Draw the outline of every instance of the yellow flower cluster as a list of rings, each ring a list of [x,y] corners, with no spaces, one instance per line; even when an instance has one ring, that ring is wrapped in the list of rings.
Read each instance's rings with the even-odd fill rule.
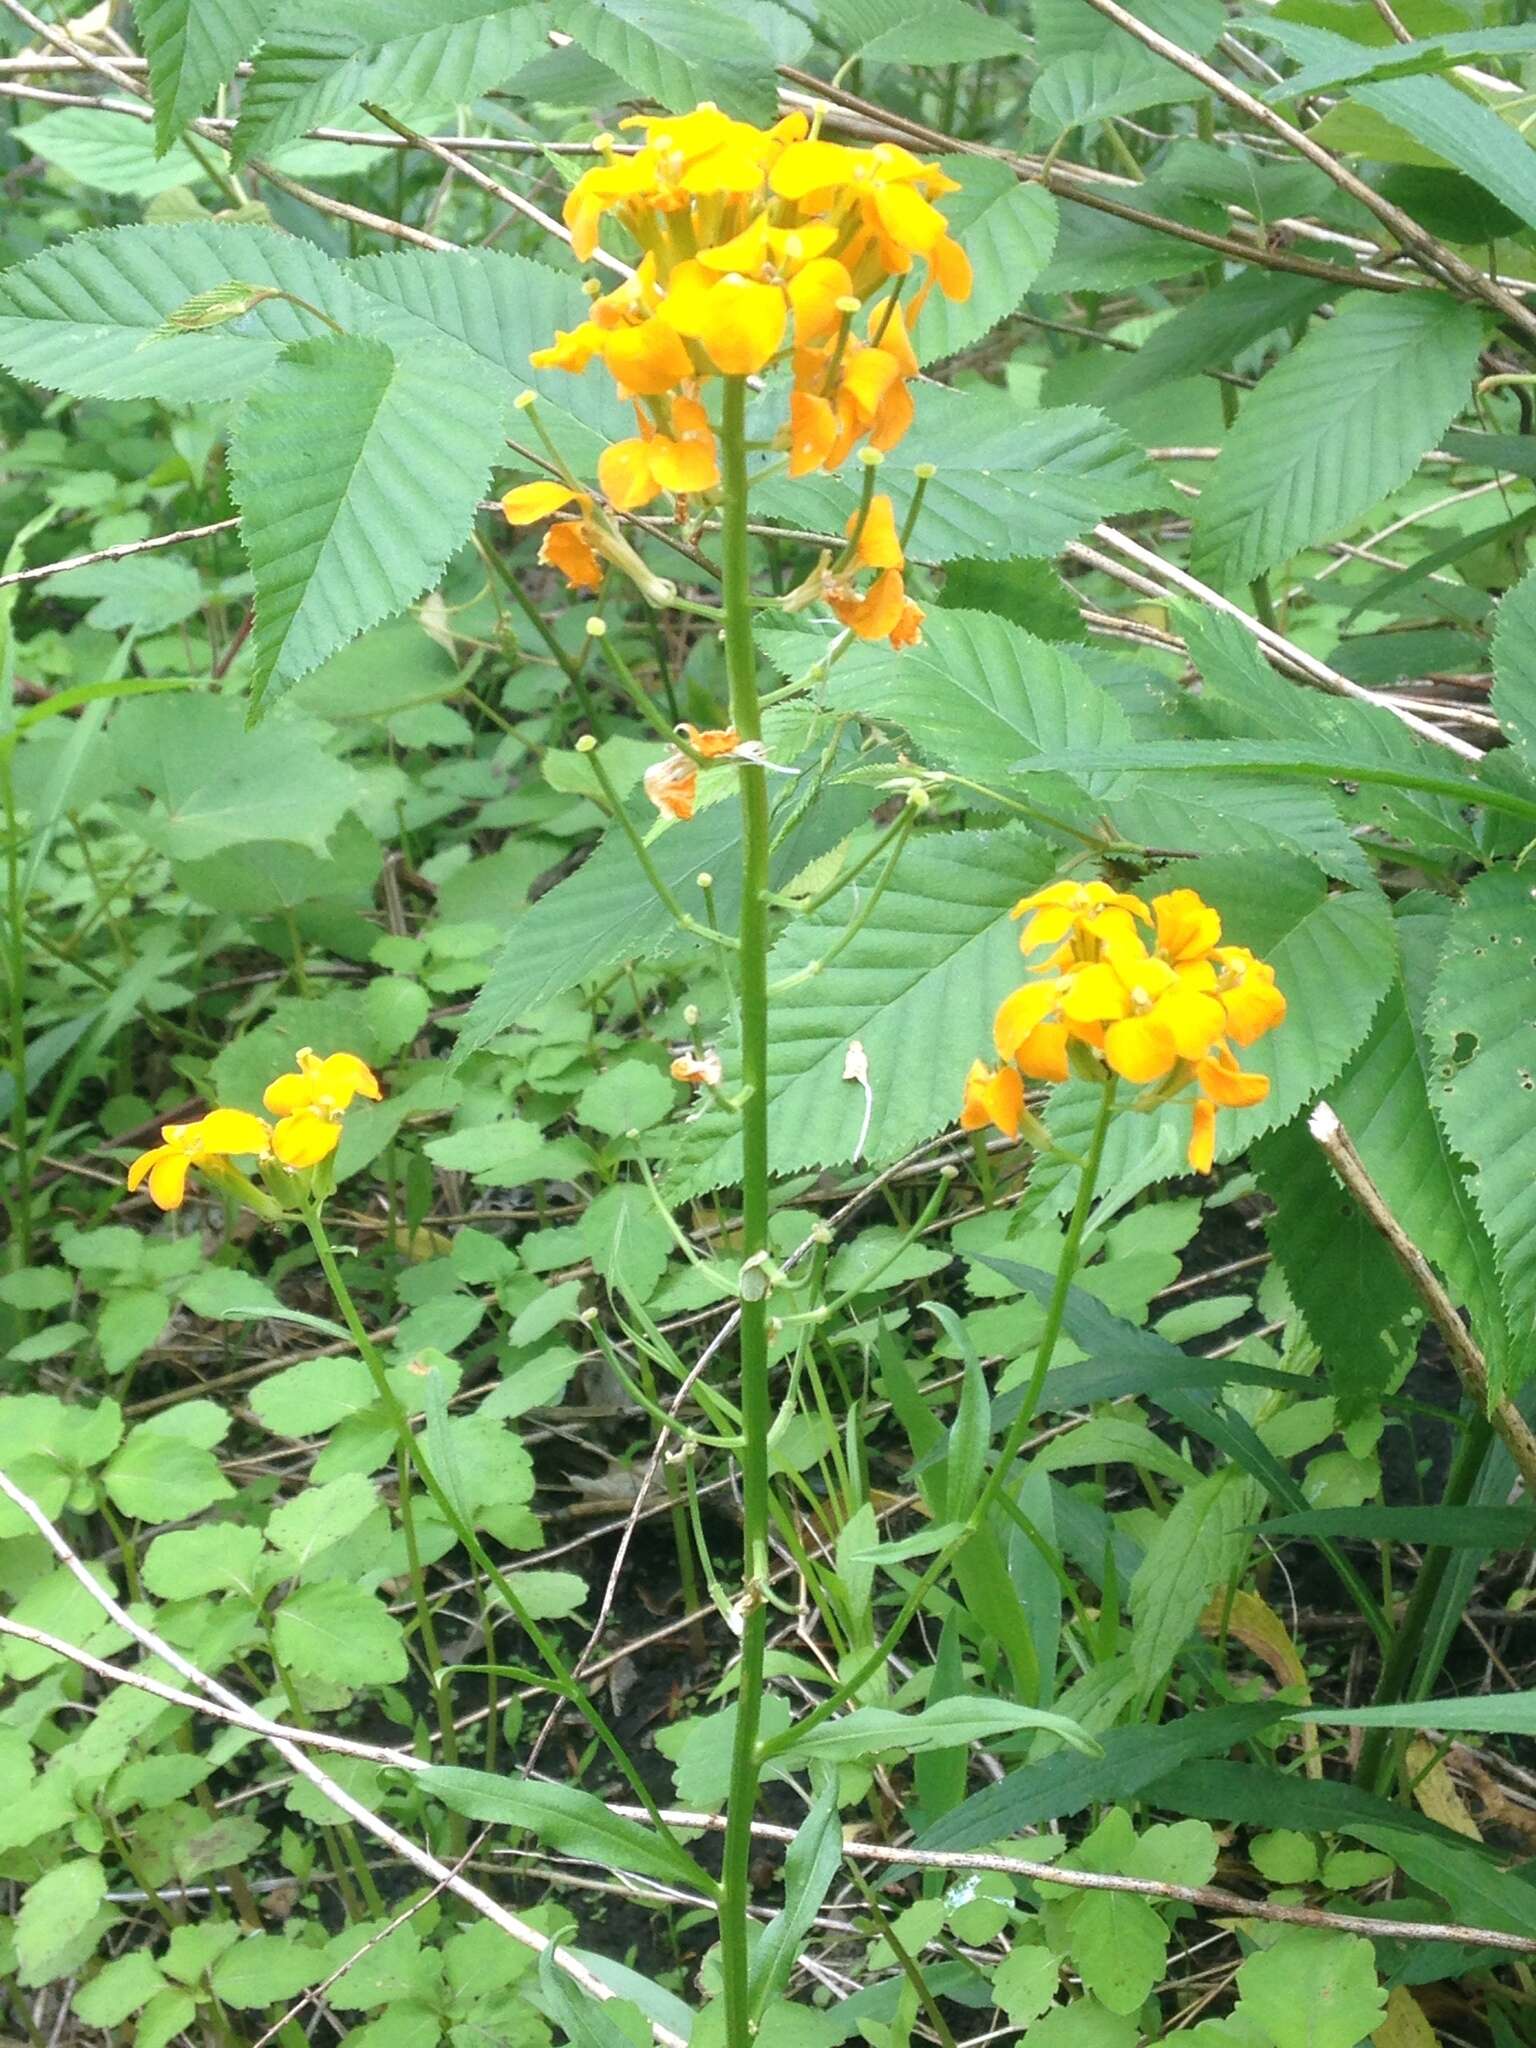
[[[1177,889],[1147,902],[1098,882],[1055,884],[1022,900],[1011,914],[1027,918],[1019,942],[1025,954],[1051,948],[1029,971],[1032,978],[1005,999],[994,1021],[994,1040],[1002,1066],[994,1070],[978,1060],[968,1074],[961,1123],[966,1130],[992,1125],[1016,1137],[1024,1114],[1024,1079],[1059,1081],[1069,1076],[1074,1046],[1087,1049],[1078,1059],[1149,1089],[1143,1108],[1169,1100],[1193,1083],[1196,1089],[1188,1157],[1192,1169],[1208,1173],[1213,1163],[1216,1109],[1256,1105],[1268,1095],[1268,1078],[1242,1071],[1228,1041],[1247,1047],[1282,1021],[1287,1009],[1272,968],[1243,947],[1223,945],[1220,915],[1192,889]]]
[[[914,417],[909,383],[918,370],[908,328],[934,283],[952,300],[970,295],[971,266],[933,200],[959,188],[944,172],[893,143],[858,149],[811,136],[805,116],[793,114],[763,132],[706,104],[683,116],[634,117],[622,125],[643,131],[639,150],[620,156],[604,137],[605,160],[580,178],[566,200],[565,218],[577,257],[590,259],[609,215],[620,221],[641,253],[633,276],[593,301],[588,318],[530,357],[534,366],[578,373],[600,360],[636,410],[638,434],[606,449],[598,467],[602,494],[620,511],[636,510],[664,492],[683,498],[714,490],[720,482],[719,450],[701,392],[708,378],[757,374],[787,354],[793,375],[789,417],[779,437],[791,476],[838,468],[861,442],[882,453],[900,440]],[[588,495],[565,485],[535,483],[509,491],[502,504],[512,524],[531,524],[574,502],[578,511],[547,534],[540,555],[579,588],[595,588],[612,553]],[[924,278],[907,304],[900,293],[918,261]],[[887,585],[879,608],[902,612]]]
[[[338,1052],[322,1057],[305,1047],[297,1053],[297,1070],[276,1078],[263,1093],[264,1107],[278,1120],[270,1126],[263,1118],[241,1110],[216,1108],[192,1124],[162,1126],[162,1143],[137,1157],[128,1170],[127,1187],[132,1193],[147,1181],[149,1196],[160,1210],[179,1209],[185,1198],[189,1172],[194,1166],[218,1183],[233,1157],[252,1157],[295,1173],[326,1160],[340,1142],[344,1114],[358,1095],[377,1102],[382,1093],[374,1072],[354,1053]]]

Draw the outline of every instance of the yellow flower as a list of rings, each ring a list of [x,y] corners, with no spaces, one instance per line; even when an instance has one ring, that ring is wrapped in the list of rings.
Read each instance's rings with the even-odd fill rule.
[[[1008,1065],[994,1071],[979,1060],[973,1063],[967,1076],[959,1127],[968,1131],[994,1126],[1011,1138],[1017,1138],[1024,1106],[1023,1084],[1016,1069]]]
[[[764,367],[777,353],[788,324],[788,301],[782,289],[733,272],[718,276],[699,259],[681,263],[669,279],[661,317],[677,334],[699,342],[716,368],[727,374],[752,374]]]
[[[904,557],[896,527],[891,499],[886,494],[876,494],[872,498],[862,522],[856,509],[845,525],[846,536],[854,543],[853,566],[882,569],[901,569],[904,565]]]
[[[1191,888],[1166,892],[1147,903],[1107,884],[1062,882],[1034,892],[1014,906],[1013,917],[1026,919],[1020,942],[1025,953],[1050,948],[1029,979],[1004,1000],[995,1015],[994,1042],[1005,1073],[1057,1082],[1068,1077],[1072,1047],[1084,1048],[1103,1070],[1151,1090],[1133,1106],[1152,1110],[1193,1085],[1196,1092],[1188,1157],[1196,1171],[1209,1171],[1214,1158],[1216,1110],[1256,1105],[1268,1094],[1268,1077],[1243,1071],[1226,1040],[1248,1044],[1284,1019],[1285,1005],[1271,968],[1245,948],[1220,945],[1220,915]],[[982,1118],[979,1074],[992,1089],[998,1079],[977,1063],[968,1079],[963,1116]]]
[[[718,486],[720,477],[715,439],[705,408],[697,398],[679,397],[672,401],[669,433],[657,430],[644,413],[639,413],[640,436],[608,446],[599,460],[599,481],[608,500],[620,510],[634,509],[651,501],[662,489],[677,495],[703,492]]]
[[[217,1108],[191,1124],[162,1126],[162,1143],[137,1157],[128,1168],[127,1189],[134,1193],[147,1179],[150,1198],[163,1212],[178,1209],[185,1199],[188,1174],[192,1167],[217,1167],[231,1155],[268,1155],[273,1135],[263,1120],[247,1112]]]
[[[278,1120],[271,1137],[273,1155],[286,1167],[297,1170],[318,1164],[340,1143],[342,1117],[358,1095],[377,1102],[381,1097],[381,1086],[372,1071],[355,1053],[338,1052],[322,1057],[304,1047],[297,1053],[297,1071],[278,1077],[264,1091],[263,1104]]]

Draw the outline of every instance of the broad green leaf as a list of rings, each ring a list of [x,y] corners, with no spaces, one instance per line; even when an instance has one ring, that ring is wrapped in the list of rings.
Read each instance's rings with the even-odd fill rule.
[[[1128,1892],[1088,1892],[1071,1907],[1067,1935],[1070,1957],[1086,1989],[1114,2014],[1135,2015],[1163,1977],[1168,1957],[1168,1929],[1148,1900]]]
[[[1107,516],[1164,503],[1167,488],[1126,434],[1093,408],[1070,406],[1029,413],[1005,392],[925,390],[916,424],[881,472],[881,488],[891,496],[900,526],[916,485],[908,465],[932,463],[936,472],[926,491],[910,545],[914,555],[942,562],[957,557],[1054,556],[1067,543]],[[817,476],[766,483],[755,496],[771,514],[799,527],[818,525],[827,532],[841,532],[856,500],[854,482]]]
[[[1225,583],[1242,583],[1282,563],[1307,545],[1341,535],[1408,476],[1466,401],[1484,331],[1479,314],[1441,294],[1409,293],[1394,297],[1360,294],[1345,301],[1331,321],[1315,326],[1246,399],[1196,509],[1194,566]]]
[[[451,373],[439,352],[348,337],[295,344],[247,404],[230,445],[231,476],[256,585],[254,696],[302,676],[360,632],[407,605],[432,584],[470,531],[476,505],[487,487],[504,409],[497,399]]]
[[[144,1557],[143,1582],[161,1600],[194,1599],[210,1592],[239,1591],[253,1596],[264,1546],[259,1530],[231,1522],[205,1522],[195,1530],[172,1530],[154,1539]]]
[[[155,105],[157,146],[162,153],[170,149],[182,127],[205,111],[219,87],[233,79],[237,65],[252,52],[275,10],[279,0],[134,0],[133,12],[146,58]]]
[[[1494,1246],[1511,1333],[1510,1371],[1523,1379],[1536,1317],[1536,1184],[1529,1170],[1532,1140],[1536,1133],[1536,1054],[1532,1047],[1530,982],[1536,973],[1536,917],[1528,877],[1498,870],[1473,879],[1464,906],[1449,923],[1425,1022],[1439,1068],[1431,1100],[1449,1141],[1465,1162],[1470,1193]]]
[[[935,286],[912,327],[913,344],[922,363],[931,363],[970,347],[1015,309],[1049,259],[1058,231],[1057,201],[1043,185],[1022,182],[1008,166],[971,155],[942,158],[943,169],[961,182],[962,191],[946,197],[942,208],[973,269],[973,285],[968,299],[951,303]]]
[[[1287,1927],[1280,1930],[1274,1944],[1249,1956],[1237,1970],[1240,2005],[1266,2028],[1276,2048],[1355,2048],[1379,2026],[1386,2007],[1386,1992],[1378,1983],[1373,1946],[1361,1936],[1314,1928]]]
[[[1203,90],[1196,80],[1126,36],[1090,51],[1082,50],[1065,55],[1048,64],[1036,80],[1030,95],[1031,126],[1035,139],[1049,146],[1076,128],[1118,115],[1200,97]]]
[[[941,835],[910,842],[878,903],[856,936],[823,967],[775,997],[768,1089],[772,1154],[776,1172],[786,1174],[851,1159],[866,1117],[862,1090],[843,1078],[850,1041],[859,1040],[865,1051],[874,1104],[862,1157],[871,1162],[887,1161],[957,1118],[967,1065],[989,1047],[992,1013],[1017,974],[1016,929],[1007,918],[1014,901],[1047,878],[1053,864],[1048,851],[1026,833],[1014,831]],[[740,1178],[738,1118],[714,1107],[681,1130],[673,1173],[679,1195],[693,1194]],[[786,980],[811,968],[828,952],[848,921],[848,906],[838,900],[788,928],[770,957],[770,979]],[[728,1079],[739,1056],[733,1034],[720,1047]]]
[[[1135,2048],[1140,2032],[1135,2020],[1109,2011],[1091,1996],[1072,1999],[1069,2004],[1054,2006],[1025,2030],[1021,2038],[1021,2048]]]
[[[1101,1748],[1069,1717],[1002,1701],[954,1696],[909,1715],[880,1707],[861,1707],[794,1737],[776,1760],[795,1767],[813,1761],[860,1761],[884,1752],[914,1755],[993,1739],[1025,1729],[1047,1729],[1082,1756],[1099,1756]]]
[[[79,1952],[82,1940],[92,1928],[106,1891],[106,1875],[100,1862],[90,1857],[72,1857],[58,1863],[27,1886],[14,1925],[18,1984],[32,1989],[76,1969],[86,1958]]]
[[[686,955],[697,950],[697,942],[680,931],[639,867],[628,839],[617,829],[608,835],[575,874],[541,897],[522,919],[472,1008],[459,1042],[465,1050],[480,1047],[574,984],[625,959]],[[656,869],[682,902],[700,901],[696,879],[701,872],[714,875],[716,906],[723,928],[733,928],[740,892],[740,808],[732,801],[703,808],[692,822],[663,831],[650,848]],[[796,816],[792,793],[776,809],[772,885],[782,887],[808,863],[838,843],[867,810],[868,800],[848,791],[821,793],[816,803]],[[655,814],[643,800],[631,807],[631,817],[642,834],[652,829]]]
[[[1098,389],[1106,400],[1119,399],[1214,369],[1226,368],[1239,353],[1307,318],[1335,289],[1308,277],[1252,269],[1226,279],[1159,324],[1134,354],[1117,360]]]
[[[707,1881],[691,1856],[670,1836],[612,1812],[606,1802],[574,1785],[455,1767],[432,1767],[416,1775],[416,1782],[458,1814],[533,1834],[538,1841],[556,1853],[593,1862],[603,1869],[620,1869],[693,1888],[707,1889]]]
[[[466,105],[509,78],[544,47],[549,23],[544,8],[505,0],[332,0],[321,12],[307,4],[288,4],[271,23],[244,91],[234,141],[237,162],[254,152],[270,154],[277,146],[315,126],[334,124],[368,99],[407,117],[415,106],[435,108]]]
[[[409,1668],[400,1625],[379,1600],[356,1586],[338,1579],[302,1586],[286,1598],[276,1614],[274,1642],[277,1657],[296,1672],[348,1686],[370,1688],[404,1679]]]
[[[106,1963],[88,1982],[75,1991],[70,2002],[75,2016],[86,2025],[101,2028],[117,2027],[165,1986],[166,1979],[143,1948],[130,1951]]]
[[[1090,680],[1068,649],[1044,642],[993,614],[945,610],[933,613],[925,624],[923,642],[896,662],[879,645],[855,645],[832,670],[822,695],[832,707],[878,721],[893,721],[910,733],[918,759],[1006,791],[1010,766],[1021,757],[1068,747],[1087,749],[1125,747],[1133,730],[1119,704]],[[1077,823],[1127,786],[1127,778],[1085,774],[1079,783],[1034,782],[1025,793]]]
[[[378,1495],[372,1484],[360,1474],[350,1473],[318,1486],[310,1485],[272,1512],[267,1524],[266,1537],[282,1555],[288,1570],[302,1576],[325,1551],[353,1532],[378,1506]]]
[[[842,60],[860,56],[868,61],[943,67],[1027,52],[1027,39],[1009,23],[961,0],[822,0],[816,14]]]
[[[773,55],[747,16],[715,5],[713,0],[557,0],[558,24],[584,49],[626,83],[672,112],[686,112],[702,101],[712,101],[739,118],[761,122],[771,121],[777,104]]]
[[[325,750],[323,729],[304,721],[272,721],[248,731],[237,700],[201,695],[186,701],[145,700],[122,707],[109,730],[114,754],[128,765],[133,782],[156,800],[146,816],[141,809],[135,821],[144,838],[170,858],[198,860],[235,845],[274,840],[306,845],[319,853],[365,787],[356,770]]]
[[[266,300],[243,316],[208,332],[156,338],[167,316],[196,294],[231,281],[273,286],[307,299],[350,328],[366,321],[366,302],[330,258],[309,241],[261,227],[199,222],[165,227],[125,227],[82,234],[0,274],[0,361],[18,377],[77,395],[120,399],[154,397],[176,406],[242,396],[275,366],[285,345],[317,333],[315,317],[280,299]]]
[[[1039,60],[1044,64],[1074,52],[1121,44],[1134,40],[1117,24],[1076,0],[1035,0],[1032,13]],[[1137,0],[1130,10],[1151,29],[1198,55],[1209,51],[1226,24],[1220,0]]]
[[[580,1227],[583,1242],[596,1270],[610,1287],[643,1302],[654,1292],[675,1246],[672,1235],[649,1190],[637,1182],[619,1182],[600,1193],[583,1214]]]
[[[64,107],[26,125],[26,145],[32,153],[96,190],[117,195],[148,198],[179,185],[195,185],[208,174],[185,147],[173,143],[168,150],[157,149],[154,137],[135,121],[116,119],[107,121],[83,107]]]
[[[139,1520],[157,1522],[183,1519],[218,1501],[233,1498],[234,1490],[222,1475],[216,1457],[199,1445],[161,1433],[142,1423],[131,1432],[102,1473],[104,1489],[120,1512]]]
[[[297,1994],[329,1973],[323,1951],[259,1931],[244,1938],[223,1952],[214,1966],[209,1980],[223,2005],[245,2010],[291,2001]]]
[[[392,344],[450,340],[464,347],[486,379],[486,390],[510,398],[529,387],[540,394],[540,415],[578,471],[594,473],[601,446],[632,432],[632,417],[614,396],[611,379],[595,370],[581,376],[529,369],[529,354],[584,318],[588,307],[574,276],[528,257],[494,250],[431,252],[403,249],[357,259],[346,267],[348,278],[368,295],[368,332]]]

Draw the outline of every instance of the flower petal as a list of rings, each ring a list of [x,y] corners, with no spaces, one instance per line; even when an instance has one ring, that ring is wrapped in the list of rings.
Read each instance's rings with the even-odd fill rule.
[[[562,484],[552,481],[538,481],[515,487],[507,492],[501,500],[501,508],[509,523],[521,526],[538,522],[575,500],[578,494]]]

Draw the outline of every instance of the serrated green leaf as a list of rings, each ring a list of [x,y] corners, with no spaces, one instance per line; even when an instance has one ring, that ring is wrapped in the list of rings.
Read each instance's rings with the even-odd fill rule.
[[[1313,327],[1246,399],[1195,511],[1193,563],[1202,574],[1238,584],[1279,565],[1304,546],[1338,536],[1407,478],[1466,400],[1484,330],[1480,315],[1443,295],[1424,293],[1385,297],[1361,294],[1345,301],[1332,321]]]
[[[29,1988],[44,1984],[76,1967],[83,1958],[75,1952],[95,1919],[107,1886],[102,1864],[94,1858],[76,1857],[58,1863],[28,1886],[14,1924],[19,1985]]]
[[[1167,1962],[1168,1930],[1150,1902],[1134,1894],[1104,1891],[1087,1893],[1073,1905],[1068,1923],[1069,1955],[1087,1990],[1114,2014],[1131,2015],[1138,2011],[1162,1978]]]
[[[122,399],[149,397],[178,405],[241,397],[275,366],[285,345],[316,334],[315,317],[282,300],[270,300],[213,332],[154,340],[167,316],[194,295],[234,279],[273,286],[308,299],[350,329],[367,321],[367,303],[328,256],[309,241],[262,228],[209,221],[170,226],[117,228],[80,235],[0,274],[0,361],[18,377],[79,396]]]
[[[689,1854],[668,1836],[612,1812],[605,1802],[573,1785],[455,1767],[432,1767],[418,1774],[415,1781],[455,1812],[470,1818],[532,1833],[538,1841],[557,1853],[595,1862],[601,1868],[623,1870],[695,1888],[707,1888],[705,1878]]]
[[[1273,102],[1322,91],[1358,80],[1378,79],[1441,71],[1454,64],[1536,51],[1536,26],[1487,27],[1456,31],[1375,47],[1309,24],[1265,16],[1262,22],[1251,19],[1239,25],[1281,44],[1288,54],[1301,60],[1301,67],[1262,95]]]
[[[1276,2048],[1354,2048],[1379,2027],[1386,2007],[1386,1991],[1379,1985],[1372,1945],[1360,1936],[1315,1928],[1286,1927],[1280,1931],[1274,1944],[1249,1956],[1239,1967],[1236,1979],[1242,2008],[1266,2029]]]
[[[224,2005],[247,2010],[273,2003],[285,2003],[329,1973],[324,1952],[265,1932],[251,1933],[224,1951],[213,1967],[209,1982]]]
[[[102,1484],[116,1507],[124,1514],[145,1521],[167,1521],[192,1515],[216,1501],[233,1497],[234,1489],[226,1482],[212,1453],[193,1443],[168,1436],[141,1423],[131,1432],[102,1473]]]
[[[279,0],[133,0],[134,16],[149,67],[150,84],[155,105],[157,148],[162,154],[169,150],[182,127],[205,111],[218,88],[233,79],[237,65],[254,50]]]
[[[236,161],[265,152],[317,125],[332,124],[368,99],[399,113],[417,104],[436,108],[465,105],[507,79],[547,45],[547,11],[527,0],[515,5],[506,0],[332,0],[319,16],[312,4],[288,5],[270,26],[244,91],[234,142]]]
[[[956,392],[936,387],[925,391],[916,424],[881,472],[881,488],[891,496],[899,527],[916,486],[908,464],[929,463],[935,466],[910,544],[914,555],[937,561],[968,557],[1054,556],[1070,541],[1107,516],[1163,503],[1167,488],[1126,434],[1093,408],[1071,406],[1030,413],[1004,392]],[[770,513],[800,527],[811,524],[840,533],[855,503],[855,485],[847,480],[811,476],[765,483],[754,496]]]
[[[1536,1040],[1531,1029],[1536,985],[1536,911],[1527,877],[1497,870],[1477,878],[1468,886],[1465,905],[1450,921],[1425,1019],[1438,1068],[1431,1085],[1431,1102],[1449,1140],[1466,1163],[1468,1187],[1495,1249],[1511,1334],[1510,1370],[1524,1378],[1531,1330],[1536,1324],[1536,1183],[1530,1171],[1531,1148],[1536,1132]]]
[[[1106,17],[1080,5],[1080,0],[1035,0],[1032,11],[1038,56],[1042,64],[1079,50],[1088,50],[1128,40],[1128,33]],[[1220,0],[1136,0],[1131,11],[1149,27],[1188,50],[1200,54],[1208,52],[1226,23]]]
[[[729,113],[750,121],[771,121],[777,104],[773,53],[747,17],[715,6],[712,0],[558,0],[558,23],[580,46],[629,85],[671,112],[685,112],[701,101],[713,101]]]
[[[1080,126],[1151,107],[1200,97],[1203,88],[1187,74],[1153,54],[1127,36],[1093,49],[1073,52],[1044,67],[1029,95],[1031,124],[1035,138],[1050,145]]]
[[[1026,52],[1029,43],[1011,24],[957,0],[821,0],[817,16],[843,60],[858,56],[870,61],[944,67]]]
[[[88,1982],[73,1992],[72,2011],[83,2024],[99,2028],[117,2027],[165,1986],[165,1978],[145,1950],[136,1948],[105,1964]]]
[[[971,156],[951,156],[940,160],[946,172],[960,181],[962,190],[945,198],[942,209],[971,264],[974,279],[968,299],[951,303],[937,290],[932,291],[912,327],[913,344],[922,363],[931,363],[970,347],[1016,308],[1050,258],[1058,228],[1058,204],[1045,186],[1022,182],[1006,165]]]
[[[1494,684],[1491,703],[1525,768],[1536,774],[1536,571],[1527,575],[1502,599],[1497,611],[1493,641]]]
[[[540,393],[540,415],[579,472],[593,474],[601,447],[631,431],[632,418],[616,399],[609,377],[530,370],[529,354],[584,317],[588,308],[574,276],[528,257],[492,250],[436,252],[398,250],[357,259],[346,267],[348,276],[369,295],[369,332],[390,343],[449,339],[463,347],[488,377],[487,388],[512,397],[528,387]]]
[[[476,505],[487,487],[504,409],[497,399],[446,371],[441,355],[415,345],[397,347],[349,336],[296,344],[247,403],[230,444],[230,470],[256,586],[254,696],[308,672],[367,627],[400,610],[430,586],[471,529]]]
[[[871,644],[854,645],[831,672],[823,696],[832,707],[906,728],[919,760],[1005,790],[1012,761],[1069,746],[1085,750],[1126,746],[1133,729],[1118,703],[1089,679],[1067,649],[1043,641],[994,614],[944,609],[928,617],[922,643],[893,662],[887,649]],[[1092,810],[1128,788],[1128,778],[1085,773],[1080,782],[1043,780],[1031,784],[1028,794],[1046,808],[1064,809],[1070,818]]]
[[[1051,852],[1022,831],[939,835],[910,842],[876,908],[853,940],[822,970],[775,996],[768,1090],[772,1159],[783,1175],[851,1159],[864,1119],[863,1091],[842,1078],[850,1040],[858,1039],[866,1051],[874,1105],[863,1157],[873,1164],[892,1158],[956,1119],[968,1062],[989,1048],[992,1014],[1017,972],[1016,932],[1007,915],[1017,898],[1046,879],[1054,863]],[[738,1118],[716,1107],[681,1130],[672,1174],[680,1198],[735,1181],[741,1172]],[[851,914],[840,899],[791,926],[774,948],[769,971],[774,981],[797,973],[826,954]],[[728,1083],[737,1059],[734,1036],[720,1047]]]

